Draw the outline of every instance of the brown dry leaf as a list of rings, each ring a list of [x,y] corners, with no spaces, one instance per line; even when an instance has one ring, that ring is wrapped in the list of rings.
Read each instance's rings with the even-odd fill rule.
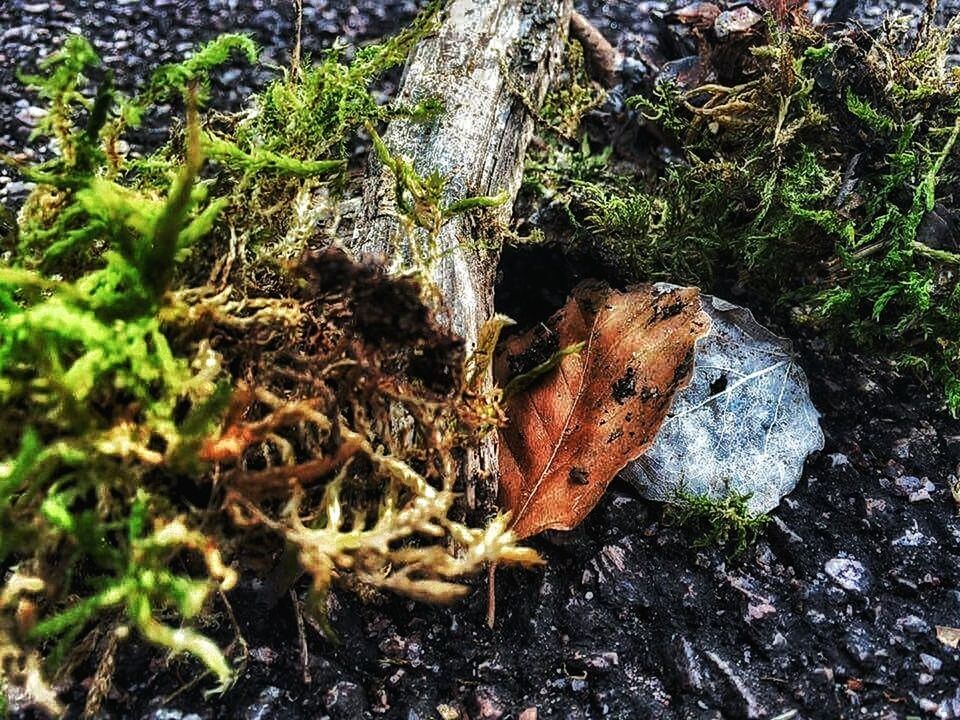
[[[500,432],[501,506],[513,513],[514,531],[521,539],[548,529],[572,529],[591,511],[617,472],[648,449],[671,405],[675,392],[687,384],[692,370],[695,342],[709,331],[710,320],[701,310],[698,289],[688,288],[660,291],[646,285],[623,293],[595,284],[579,285],[565,306],[545,324],[507,341],[497,360],[495,372],[500,385],[542,363],[558,351],[580,342],[586,343],[581,353],[566,355],[553,372],[507,400],[508,425]]]

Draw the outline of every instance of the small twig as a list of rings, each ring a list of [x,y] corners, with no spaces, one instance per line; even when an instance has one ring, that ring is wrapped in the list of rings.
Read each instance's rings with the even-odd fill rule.
[[[316,632],[318,636],[324,640],[328,640],[335,635],[329,627],[324,628],[320,621],[311,613],[304,613],[304,621]]]
[[[302,35],[303,5],[302,0],[294,0],[295,16],[295,41],[291,58],[291,75],[295,78],[299,78],[301,66],[301,49]]]
[[[231,223],[229,237],[229,244],[227,253],[215,262],[211,270],[208,280],[208,285],[222,292],[226,287],[235,261],[237,257],[239,243],[235,227]]]
[[[296,593],[295,589],[291,588],[289,592],[296,620],[300,654],[300,666],[303,683],[309,685],[313,682],[309,671],[309,653],[305,630],[302,607]]]
[[[166,706],[173,702],[176,698],[194,688],[201,681],[212,674],[209,670],[205,670],[196,675],[186,683],[182,685],[176,690],[162,700],[162,705]]]
[[[617,83],[617,75],[622,62],[621,55],[591,22],[575,10],[571,15],[570,22],[570,35],[582,45],[589,72],[606,88],[613,88]]]
[[[773,676],[761,676],[759,679],[763,681],[771,682],[783,685],[787,685],[791,684],[787,680]]]
[[[235,643],[239,644],[242,656],[238,664],[237,676],[242,675],[249,657],[249,646],[242,633],[231,604],[227,598],[226,593],[219,589],[218,594],[227,612],[235,633],[235,639],[231,642],[231,646]],[[227,648],[229,653],[230,647]]]
[[[936,26],[936,16],[939,6],[939,0],[926,0],[924,11],[921,16],[918,31],[918,39],[925,40],[929,38],[931,29]]]
[[[491,563],[488,568],[488,597],[487,620],[487,624],[490,629],[493,629],[495,625],[496,613],[495,575],[497,567],[497,563]]]
[[[120,625],[116,622],[108,634],[100,661],[97,666],[85,703],[81,718],[92,718],[99,714],[104,700],[109,692],[112,685],[116,662],[116,657],[121,638]]]

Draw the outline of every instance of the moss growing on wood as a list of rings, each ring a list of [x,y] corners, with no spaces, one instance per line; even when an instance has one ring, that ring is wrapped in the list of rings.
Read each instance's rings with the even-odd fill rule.
[[[73,37],[30,83],[50,102],[50,114],[38,133],[57,136],[59,156],[38,166],[17,166],[36,186],[4,240],[9,261],[0,266],[0,564],[0,682],[18,685],[51,713],[62,709],[47,682],[99,646],[109,655],[129,631],[172,652],[190,654],[210,671],[223,691],[235,678],[227,652],[201,631],[199,621],[260,552],[290,549],[312,581],[312,611],[322,616],[331,583],[396,591],[421,600],[448,601],[466,592],[458,579],[490,562],[535,562],[535,553],[516,547],[504,517],[477,528],[452,520],[456,455],[493,427],[495,397],[479,397],[466,374],[462,342],[437,324],[419,279],[391,277],[328,249],[348,140],[357,126],[406,111],[376,105],[367,87],[374,74],[399,61],[431,24],[430,15],[393,42],[360,51],[349,67],[331,55],[316,66],[304,62],[254,101],[255,113],[224,117],[201,113],[209,72],[236,52],[253,60],[256,50],[247,38],[226,35],[182,63],[161,68],[138,97],[121,97],[106,79],[98,90],[86,86],[99,61],[87,42]],[[165,147],[143,159],[120,151],[125,131],[143,121],[151,104],[176,95],[184,101],[187,116]],[[431,196],[419,199],[418,211],[443,219],[495,200],[482,198],[430,209]],[[330,119],[283,104],[318,102]],[[115,629],[98,637],[99,624]],[[276,124],[289,111],[290,126]]]

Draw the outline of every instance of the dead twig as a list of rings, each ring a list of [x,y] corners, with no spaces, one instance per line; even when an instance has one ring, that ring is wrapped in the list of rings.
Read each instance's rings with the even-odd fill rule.
[[[107,635],[103,652],[92,680],[81,717],[85,718],[92,718],[98,715],[104,701],[112,686],[116,662],[116,656],[123,633],[119,624],[115,624]]]
[[[491,563],[488,568],[488,602],[486,622],[489,628],[493,629],[495,624],[496,616],[496,599],[495,582],[497,563]]]
[[[297,627],[297,631],[300,654],[300,665],[302,681],[306,685],[311,685],[312,679],[309,670],[309,654],[303,615],[303,610],[295,589],[291,588],[289,592],[294,611]]]
[[[622,62],[622,58],[620,54],[613,46],[591,22],[575,10],[571,15],[570,24],[570,31],[571,37],[579,42],[583,48],[588,71],[592,76],[606,88],[613,88],[617,83],[619,68]]]

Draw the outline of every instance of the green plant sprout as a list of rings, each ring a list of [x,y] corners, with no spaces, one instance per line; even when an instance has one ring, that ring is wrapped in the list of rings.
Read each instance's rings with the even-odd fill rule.
[[[665,505],[665,518],[668,523],[684,528],[695,536],[694,547],[702,548],[713,546],[723,547],[732,546],[734,556],[741,554],[755,542],[769,520],[769,516],[761,513],[752,513],[748,508],[749,495],[730,492],[721,497],[716,498],[680,491],[674,500]]]

